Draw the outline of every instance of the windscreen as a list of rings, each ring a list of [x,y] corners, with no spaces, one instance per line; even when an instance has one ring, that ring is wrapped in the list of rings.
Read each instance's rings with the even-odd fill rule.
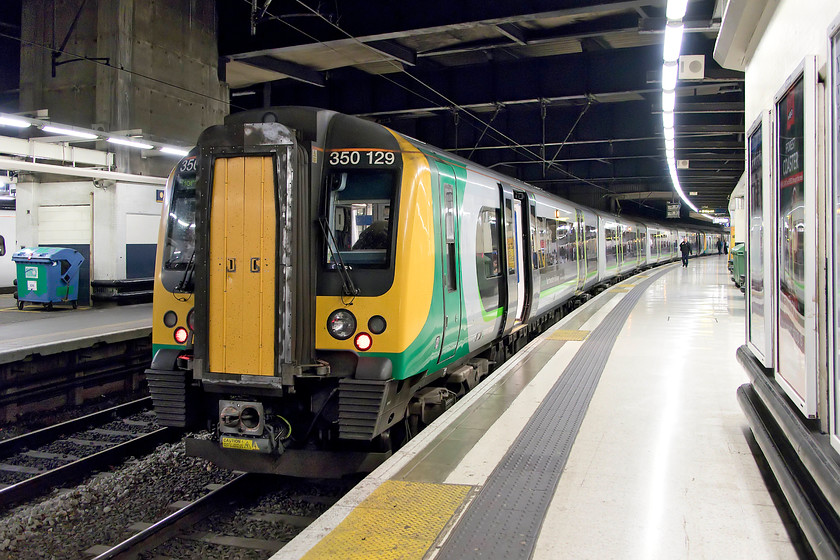
[[[168,290],[185,289],[184,274],[194,267],[195,245],[196,173],[196,157],[188,157],[181,161],[174,176],[172,186],[172,192],[166,224],[166,234],[163,252],[163,281]]]
[[[391,212],[394,204],[396,175],[393,171],[360,169],[331,172],[327,178],[328,190],[328,220],[333,239],[327,245],[326,264],[334,267],[340,259],[347,265],[376,268],[389,266],[394,228]]]

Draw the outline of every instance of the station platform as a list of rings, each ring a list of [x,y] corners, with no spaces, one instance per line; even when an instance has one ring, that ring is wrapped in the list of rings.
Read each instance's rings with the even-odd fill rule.
[[[735,355],[744,338],[744,295],[730,282],[725,255],[692,259],[686,269],[677,263],[651,269],[601,293],[540,336],[411,441],[271,559],[527,559],[803,558],[799,535],[771,485],[762,474],[760,454],[736,398],[736,388],[749,380]]]
[[[111,343],[140,338],[150,335],[152,322],[152,304],[144,304],[95,308],[81,306],[74,310],[68,306],[56,305],[51,310],[32,304],[25,306],[23,310],[19,310],[12,295],[3,293],[0,297],[0,365],[22,360],[33,354],[46,355],[92,347],[99,342]]]

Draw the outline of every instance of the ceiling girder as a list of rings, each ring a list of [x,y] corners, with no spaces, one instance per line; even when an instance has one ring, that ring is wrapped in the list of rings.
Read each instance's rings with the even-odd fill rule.
[[[240,60],[242,63],[259,68],[283,74],[297,81],[321,87],[326,87],[326,81],[323,74],[304,66],[274,58],[270,56],[264,55]]]
[[[381,40],[377,41],[371,41],[364,44],[391,58],[410,66],[415,66],[417,61],[417,54],[414,50],[407,48],[392,40]]]

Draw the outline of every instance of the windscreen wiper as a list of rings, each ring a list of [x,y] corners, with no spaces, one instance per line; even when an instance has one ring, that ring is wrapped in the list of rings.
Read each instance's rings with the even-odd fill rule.
[[[355,286],[349,273],[350,267],[344,263],[341,253],[338,249],[337,242],[333,234],[325,217],[321,216],[318,221],[323,231],[328,243],[328,248],[336,258],[336,264],[342,280],[342,295],[354,298],[359,294],[359,290]],[[329,247],[330,241],[333,247]]]
[[[187,286],[190,285],[192,277],[192,273],[195,267],[194,265],[195,257],[195,249],[193,249],[189,260],[186,266],[184,273],[181,280],[176,287],[176,292],[184,293],[188,291]]]

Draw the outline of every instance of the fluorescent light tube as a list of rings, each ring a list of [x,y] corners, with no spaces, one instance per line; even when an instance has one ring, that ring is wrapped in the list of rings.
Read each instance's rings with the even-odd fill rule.
[[[188,155],[189,150],[165,146],[160,148],[160,151],[169,154],[173,155],[184,156]]]
[[[667,4],[666,13],[666,17],[670,20],[681,20],[685,15],[688,0],[668,0]]]
[[[675,90],[677,82],[679,65],[675,62],[667,62],[663,64],[662,75],[662,90]]]
[[[662,96],[662,108],[663,112],[673,112],[675,108],[675,100],[676,96],[675,91],[663,91]]]
[[[9,117],[0,117],[0,125],[10,126],[20,128],[26,128],[31,126],[31,123],[22,120]]]
[[[71,129],[64,128],[52,126],[48,125],[49,126],[45,126],[40,130],[50,133],[59,134],[81,138],[86,139],[94,140],[99,137],[96,135]]]
[[[110,137],[106,140],[111,143],[132,147],[142,149],[153,149],[154,146],[147,144],[143,143],[120,138]]]
[[[677,25],[673,25],[669,22],[665,28],[665,32],[663,52],[663,60],[666,62],[677,62],[679,57],[684,27],[681,23]]]

